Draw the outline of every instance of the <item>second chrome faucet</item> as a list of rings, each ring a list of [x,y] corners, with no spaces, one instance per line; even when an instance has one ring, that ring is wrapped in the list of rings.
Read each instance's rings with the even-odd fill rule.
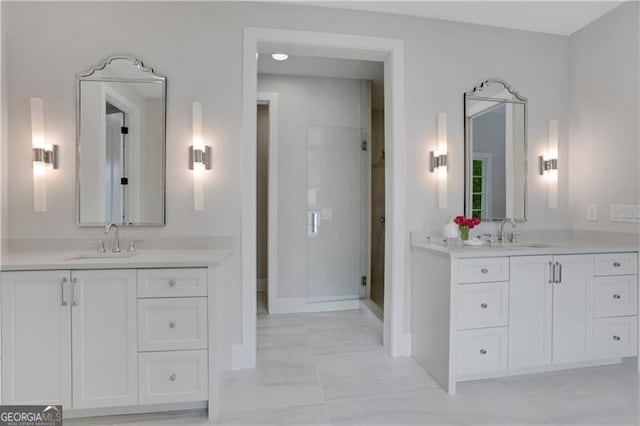
[[[113,223],[107,223],[105,226],[105,235],[108,235],[112,227],[114,230],[113,246],[112,251],[114,253],[119,253],[121,252],[120,245],[119,233],[119,229],[117,225]]]

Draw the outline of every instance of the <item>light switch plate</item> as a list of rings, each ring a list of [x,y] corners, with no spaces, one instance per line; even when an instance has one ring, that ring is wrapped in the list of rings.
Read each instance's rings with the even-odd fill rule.
[[[586,214],[586,219],[589,221],[597,221],[598,219],[598,205],[596,204],[589,204],[591,205],[587,205]]]

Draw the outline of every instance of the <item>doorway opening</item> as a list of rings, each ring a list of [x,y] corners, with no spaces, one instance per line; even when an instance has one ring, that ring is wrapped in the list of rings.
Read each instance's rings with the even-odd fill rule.
[[[287,48],[289,57],[302,56],[382,62],[384,67],[385,143],[385,183],[384,306],[383,345],[385,351],[394,356],[408,355],[410,351],[410,335],[406,330],[406,319],[409,312],[404,265],[407,235],[404,211],[405,200],[404,152],[405,148],[403,116],[404,112],[404,74],[403,43],[399,40],[351,35],[258,28],[246,28],[244,34],[243,79],[243,132],[242,253],[242,342],[233,346],[233,368],[252,368],[256,363],[257,225],[257,114],[256,101],[259,91],[269,89],[258,87],[258,53],[279,52]],[[272,248],[272,242],[283,228],[299,229],[300,223],[307,232],[301,240],[308,248],[309,230],[318,218],[326,224],[336,214],[321,207],[317,215],[311,215],[309,206],[308,175],[299,171],[293,175],[285,175],[270,160],[268,174],[278,174],[278,182],[295,183],[308,191],[301,206],[305,207],[303,216],[296,214],[300,204],[294,209],[275,209],[269,202],[268,239],[267,304],[269,312],[295,310],[302,304],[313,307],[313,311],[350,309],[361,306],[363,297],[370,297],[370,254],[363,255],[366,281],[358,280],[358,298],[338,298],[334,293],[330,300],[322,300],[322,293],[317,301],[311,301],[307,286],[304,294],[289,286],[293,279],[272,267],[272,258],[277,258],[275,264],[296,263],[297,253],[291,256]],[[269,160],[284,142],[269,138]],[[371,234],[371,214],[365,213],[365,232]],[[280,213],[275,215],[279,229],[274,233],[271,213],[275,210]],[[299,105],[300,110],[311,110],[317,106],[315,102]],[[298,272],[307,270],[307,265],[297,263]],[[308,135],[305,139],[308,145],[299,144],[306,152],[310,145]],[[273,198],[271,179],[268,185],[269,199]],[[274,304],[274,295],[284,296],[279,303]],[[315,126],[328,126],[324,122],[316,119]],[[281,187],[282,197],[290,197],[295,192],[285,193]],[[340,125],[335,127],[353,127],[362,129],[363,126]],[[283,135],[289,130],[282,128],[278,134]],[[274,110],[270,107],[270,124]],[[287,160],[286,164],[297,164]],[[273,135],[272,126],[268,132]],[[296,124],[295,119],[288,122]]]
[[[257,191],[256,207],[257,211],[256,230],[257,228],[257,251],[256,255],[257,261],[257,274],[256,278],[257,282],[257,314],[259,315],[268,313],[268,299],[267,295],[268,289],[268,238],[269,234],[268,229],[268,205],[269,193],[268,188],[269,176],[268,172],[269,168],[269,103],[263,100],[258,102],[257,107],[257,132],[256,136],[257,146],[257,165],[256,169],[257,177],[256,181]]]
[[[383,62],[298,55],[290,55],[286,63],[274,59],[263,51],[258,57],[256,128],[256,313],[296,313],[366,309],[374,313],[382,327],[384,290],[384,115],[384,66]],[[274,99],[279,99],[279,110],[275,111]],[[375,295],[376,304],[369,300]]]

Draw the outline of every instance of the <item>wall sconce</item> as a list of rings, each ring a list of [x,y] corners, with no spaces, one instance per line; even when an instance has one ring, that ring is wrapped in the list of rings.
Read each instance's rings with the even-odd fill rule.
[[[447,208],[447,175],[448,169],[447,164],[448,160],[447,151],[447,118],[446,113],[438,113],[438,150],[430,152],[429,168],[430,172],[437,172],[438,176],[438,206],[442,209]]]
[[[32,144],[33,177],[34,193],[34,211],[39,212],[45,212],[47,207],[46,174],[48,170],[54,169],[58,169],[58,145],[46,144],[44,131],[43,102],[41,98],[31,98],[30,102],[31,110]]]
[[[193,143],[189,148],[189,169],[193,170],[194,180],[194,210],[204,210],[204,171],[212,169],[212,151],[210,146],[204,145],[202,134],[202,102],[193,102],[192,109]]]
[[[549,158],[547,159],[543,156],[538,156],[538,166],[540,175],[546,175],[548,180],[548,208],[557,208],[558,200],[558,120],[551,120],[548,124],[548,144]]]

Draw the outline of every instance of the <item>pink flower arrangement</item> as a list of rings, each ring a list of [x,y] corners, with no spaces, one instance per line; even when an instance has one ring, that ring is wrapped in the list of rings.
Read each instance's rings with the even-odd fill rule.
[[[473,228],[481,223],[480,219],[476,218],[466,218],[463,216],[457,216],[453,221],[458,225],[460,232],[461,240],[465,241],[469,239],[469,230]]]
[[[458,216],[454,219],[454,223],[455,223],[460,227],[466,227],[470,229],[474,229],[473,228],[481,223],[480,219],[476,218],[466,218],[463,216]]]

